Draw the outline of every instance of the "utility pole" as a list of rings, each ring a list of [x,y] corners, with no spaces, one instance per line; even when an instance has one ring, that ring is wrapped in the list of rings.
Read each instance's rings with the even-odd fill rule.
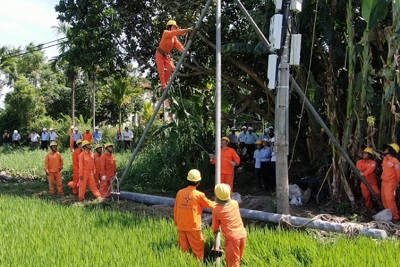
[[[275,138],[276,164],[276,184],[277,206],[277,212],[283,214],[289,214],[290,210],[289,201],[289,188],[288,165],[289,143],[289,92],[290,64],[294,65],[299,64],[299,59],[301,43],[296,47],[290,47],[291,39],[295,39],[296,45],[301,36],[297,35],[291,35],[289,30],[291,29],[291,19],[292,11],[297,12],[301,11],[302,0],[274,0],[276,11],[280,13],[274,15],[271,20],[270,27],[270,38],[272,51],[276,51],[279,53],[269,55],[268,70],[268,77],[269,79],[268,88],[276,90],[275,109]],[[283,40],[283,47],[280,46]]]

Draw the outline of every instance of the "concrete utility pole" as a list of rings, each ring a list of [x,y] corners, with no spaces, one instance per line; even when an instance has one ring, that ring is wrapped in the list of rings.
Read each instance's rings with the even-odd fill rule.
[[[275,109],[275,141],[276,163],[276,179],[277,213],[289,214],[289,190],[288,165],[289,143],[289,91],[290,65],[300,65],[300,60],[301,38],[301,34],[294,34],[290,32],[291,26],[291,18],[293,12],[301,12],[302,4],[302,0],[274,0],[277,13],[271,18],[269,39],[271,43],[271,52],[277,54],[270,54],[268,58],[268,88],[276,90]],[[282,47],[281,41],[284,42]]]
[[[289,192],[288,185],[289,181],[288,176],[288,151],[289,141],[288,130],[289,124],[288,120],[289,108],[289,82],[290,74],[289,55],[290,37],[288,27],[282,26],[283,30],[282,35],[285,35],[285,40],[278,70],[278,85],[276,90],[275,109],[275,146],[277,155],[276,156],[276,183],[277,205],[277,213],[288,214],[289,212]],[[289,14],[288,5],[290,4],[290,0],[283,1],[283,21],[287,20],[287,24],[289,27]]]

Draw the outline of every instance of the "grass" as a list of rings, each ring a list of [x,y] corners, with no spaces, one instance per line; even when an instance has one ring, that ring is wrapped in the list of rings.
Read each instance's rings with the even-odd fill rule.
[[[195,258],[181,252],[177,245],[177,234],[172,219],[171,209],[165,208],[157,213],[151,212],[152,207],[130,202],[115,202],[95,203],[90,200],[84,203],[77,203],[75,196],[53,197],[47,194],[47,185],[43,171],[44,151],[17,150],[0,154],[0,168],[17,175],[24,175],[38,179],[32,181],[0,183],[0,212],[2,216],[0,227],[0,266],[176,266],[200,266]],[[363,237],[348,238],[340,234],[311,230],[282,230],[278,228],[268,228],[253,224],[247,224],[248,237],[243,266],[321,266],[325,267],[356,266],[397,266],[400,259],[400,241],[394,238],[379,240]],[[209,261],[208,252],[212,246],[213,236],[210,228],[206,228],[206,256]],[[64,178],[70,167],[71,152],[64,152],[65,169]],[[129,154],[117,154],[117,160],[123,167],[129,159]],[[204,266],[213,266],[208,261]]]
[[[115,209],[118,204],[93,203],[62,205],[59,198],[17,196],[13,194],[1,194],[0,199],[0,211],[2,215],[2,222],[0,226],[0,266],[149,266],[199,266],[194,256],[182,253],[177,246],[177,234],[172,220],[167,218],[149,217],[142,213],[134,214],[134,210],[122,212]],[[398,266],[400,244],[399,240],[375,240],[363,237],[347,238],[342,235],[335,235],[327,240],[318,239],[304,231],[278,230],[274,228],[264,228],[251,224],[247,226],[248,237],[243,266],[322,266],[326,267],[349,266]],[[208,227],[205,231],[206,241],[206,257],[212,244],[212,231]],[[209,261],[203,266],[212,266]]]

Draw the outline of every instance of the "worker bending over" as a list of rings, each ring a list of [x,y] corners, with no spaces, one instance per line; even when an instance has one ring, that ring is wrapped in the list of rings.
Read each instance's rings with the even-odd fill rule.
[[[381,193],[378,187],[378,183],[377,178],[375,172],[377,166],[376,162],[373,158],[374,150],[368,147],[363,150],[362,155],[362,159],[358,160],[356,164],[357,169],[361,172],[365,179],[377,195]],[[371,193],[363,182],[360,184],[362,195],[365,201],[365,205],[367,210],[371,211],[373,207],[373,201],[372,203]]]

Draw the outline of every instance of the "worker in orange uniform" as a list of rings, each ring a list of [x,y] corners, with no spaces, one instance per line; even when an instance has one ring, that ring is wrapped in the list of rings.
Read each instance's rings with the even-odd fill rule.
[[[172,49],[175,48],[182,52],[184,51],[184,46],[180,42],[176,36],[187,34],[192,28],[182,29],[178,29],[177,23],[173,20],[169,20],[166,25],[166,30],[164,30],[160,43],[156,50],[155,57],[157,68],[158,71],[162,89],[165,88],[174,69],[175,68],[172,57],[170,54]]]
[[[368,147],[363,150],[362,159],[358,160],[356,164],[357,169],[360,171],[376,194],[380,194],[380,191],[378,187],[378,183],[375,171],[377,164],[373,158],[374,150]],[[373,206],[372,198],[371,197],[371,193],[368,189],[364,183],[360,183],[362,195],[365,201],[365,205],[368,211],[372,210]]]
[[[91,144],[93,141],[93,135],[90,131],[90,129],[86,129],[86,131],[83,135],[83,139],[85,142],[85,140],[90,142]]]
[[[216,235],[220,228],[225,239],[226,265],[228,267],[240,267],[246,242],[247,236],[240,213],[238,202],[230,198],[230,194],[231,190],[228,184],[216,184],[214,191],[215,192],[217,205],[212,212],[212,229]],[[217,246],[216,250],[221,250]]]
[[[75,142],[72,136],[73,136],[74,132],[74,126],[72,126],[70,127],[69,138],[69,146],[71,151],[74,151],[74,144]]]
[[[115,146],[111,143],[106,143],[105,146],[105,153],[102,155],[101,160],[101,176],[100,189],[100,193],[103,198],[106,198],[110,196],[111,192],[111,184],[117,172],[116,171],[116,161],[115,157],[113,153],[113,146]]]
[[[201,180],[201,175],[199,171],[195,169],[193,169],[188,172],[187,178],[189,186],[179,191],[176,196],[174,210],[174,222],[178,231],[178,245],[185,253],[191,248],[196,257],[200,260],[203,260],[204,256],[204,240],[202,232],[202,219],[201,219],[203,208],[213,208],[216,203],[208,199],[205,194],[197,190],[197,188]]]
[[[101,159],[103,146],[100,144],[96,144],[94,148],[95,151],[94,156],[95,167],[96,173],[95,171],[94,177],[96,184],[96,185],[100,190],[100,186],[101,174],[100,176],[101,170]]]
[[[233,184],[234,170],[235,166],[239,165],[240,163],[240,158],[234,149],[233,149],[228,146],[229,142],[229,138],[227,137],[223,137],[221,141],[221,183],[229,184],[232,192],[230,193],[233,193]],[[210,155],[210,159],[212,164],[216,164],[216,160],[214,155]]]
[[[58,195],[63,195],[63,189],[61,172],[63,168],[63,160],[61,155],[57,150],[57,144],[56,142],[52,142],[51,141],[50,146],[51,151],[47,153],[46,157],[45,158],[45,171],[48,177],[49,187],[50,194],[53,195],[55,194],[54,183],[56,184]]]
[[[386,145],[384,152],[383,152],[385,156],[382,163],[382,173],[381,177],[382,181],[381,190],[381,196],[384,208],[386,209],[390,209],[392,213],[392,217],[394,221],[399,221],[400,219],[397,206],[396,205],[395,196],[397,187],[400,180],[400,164],[395,155],[399,152],[399,146],[395,143],[389,144],[391,145]]]
[[[87,184],[91,191],[96,198],[102,199],[99,191],[96,186],[94,178],[95,169],[94,162],[94,156],[91,150],[91,143],[86,140],[82,142],[82,147],[83,151],[79,156],[79,177],[80,181],[79,190],[79,200],[82,201],[85,199],[86,189]]]
[[[82,144],[82,140],[80,139],[79,138],[76,142],[77,147],[72,154],[72,158],[73,174],[73,180],[68,183],[68,187],[69,185],[72,189],[72,193],[76,195],[78,194],[78,190],[79,174],[79,155],[81,154],[82,150],[81,146]]]

